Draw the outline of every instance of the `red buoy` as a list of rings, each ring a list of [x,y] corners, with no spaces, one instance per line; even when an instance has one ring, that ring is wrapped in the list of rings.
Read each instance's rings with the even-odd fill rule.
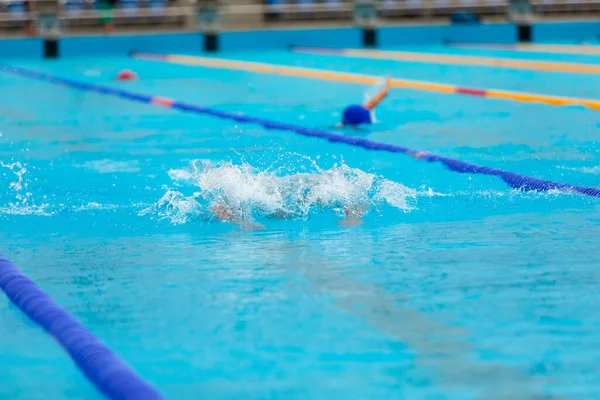
[[[121,70],[117,75],[117,80],[124,81],[130,81],[138,79],[138,75],[133,71],[125,69],[126,70]]]

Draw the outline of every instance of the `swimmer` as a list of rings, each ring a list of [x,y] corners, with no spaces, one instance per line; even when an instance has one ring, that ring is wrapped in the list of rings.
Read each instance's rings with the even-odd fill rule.
[[[222,200],[221,200],[211,208],[211,212],[217,220],[224,222],[228,222],[239,223],[242,219],[238,218],[237,213],[234,209],[229,206]]]
[[[345,211],[345,218],[337,223],[338,226],[343,226],[347,227],[361,225],[363,222],[360,217],[362,216],[364,211],[368,206],[363,207],[359,205],[357,206],[352,206],[348,207]]]
[[[234,223],[239,225],[241,229],[253,231],[258,230],[264,230],[267,228],[263,225],[252,221],[248,221],[243,214],[240,216],[237,211],[228,205],[222,200],[221,200],[211,208],[211,212],[218,221]]]
[[[266,230],[265,226],[256,222],[247,220],[244,215],[239,215],[234,209],[229,206],[222,200],[221,200],[211,208],[211,212],[218,221],[223,222],[235,223],[240,226],[241,229],[253,231],[260,230]],[[343,226],[348,227],[360,225],[363,223],[361,217],[368,206],[359,206],[351,206],[345,209],[345,218],[337,223],[338,226]],[[292,216],[281,209],[271,214],[270,218],[283,219]]]
[[[389,76],[386,79],[384,87],[377,94],[362,105],[351,105],[346,107],[343,112],[342,121],[335,126],[338,127],[343,127],[347,126],[356,127],[362,124],[368,124],[372,123],[372,118],[371,113],[376,106],[388,95],[391,84],[391,80]]]
[[[223,197],[213,203],[210,212],[217,221],[236,224],[245,230],[263,230],[267,227],[248,218],[244,208],[240,209],[232,206]],[[368,204],[359,205],[347,204],[343,209],[346,217],[337,224],[340,226],[355,226],[363,223],[361,218],[369,208]],[[309,199],[310,190],[302,194],[299,200],[300,204],[307,203],[327,208],[339,209],[339,204],[322,199],[318,196],[312,199]],[[283,209],[276,209],[268,214],[267,217],[275,219],[285,219],[293,217],[296,213]]]

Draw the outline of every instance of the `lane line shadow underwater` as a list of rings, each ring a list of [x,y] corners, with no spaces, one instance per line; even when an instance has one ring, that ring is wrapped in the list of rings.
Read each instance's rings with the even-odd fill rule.
[[[323,139],[333,143],[342,143],[368,150],[383,151],[408,155],[415,159],[430,162],[439,162],[451,171],[470,174],[480,174],[499,177],[512,188],[527,191],[567,190],[595,197],[600,197],[600,189],[563,183],[531,177],[495,168],[482,166],[434,154],[405,147],[393,145],[316,129],[302,127],[213,109],[181,102],[165,97],[141,94],[110,87],[63,78],[50,74],[37,72],[22,68],[7,66],[0,66],[0,71],[17,75],[23,77],[95,93],[115,96],[127,100],[167,107],[181,111],[207,115],[230,120],[240,123],[256,124],[268,129],[291,132],[301,135]]]

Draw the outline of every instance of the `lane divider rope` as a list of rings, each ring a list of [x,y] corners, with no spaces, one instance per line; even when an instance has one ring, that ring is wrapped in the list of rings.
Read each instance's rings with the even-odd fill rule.
[[[133,53],[134,58],[178,64],[223,69],[248,71],[269,74],[354,83],[369,85],[377,83],[381,78],[376,76],[306,68],[285,66],[271,64],[192,56],[145,53]],[[555,106],[583,106],[600,112],[600,100],[566,97],[524,92],[518,92],[493,89],[465,88],[456,85],[392,78],[390,84],[395,88],[451,94],[458,94],[488,98],[492,98],[511,101],[540,103]]]
[[[434,154],[405,147],[372,141],[367,139],[343,135],[316,129],[306,128],[218,110],[180,102],[169,98],[145,95],[99,85],[62,78],[49,74],[36,72],[20,68],[0,66],[0,71],[11,73],[24,77],[108,95],[113,95],[125,99],[144,103],[155,104],[183,111],[212,116],[242,123],[256,124],[268,129],[292,132],[300,135],[324,139],[334,143],[341,143],[369,150],[383,151],[408,155],[415,159],[430,162],[439,162],[451,171],[470,174],[481,174],[499,177],[511,187],[526,191],[568,190],[595,197],[600,197],[600,189],[568,184],[535,178],[499,169],[482,166]]]
[[[569,54],[588,55],[600,55],[600,45],[584,45],[552,44],[512,44],[490,43],[449,42],[446,44],[450,47],[469,49],[500,50],[507,50],[520,52],[541,53]]]
[[[0,254],[0,288],[10,300],[17,307],[33,321],[49,333],[66,351],[84,374],[107,398],[115,400],[159,400],[164,399],[156,389],[142,379],[133,369],[128,366],[113,352],[84,326],[4,257]]]
[[[292,51],[299,53],[316,54],[333,54],[341,56],[372,59],[402,61],[469,66],[480,66],[498,68],[507,68],[538,71],[600,74],[600,66],[589,64],[548,61],[517,59],[509,59],[505,58],[459,55],[451,55],[431,53],[425,53],[398,51],[367,50],[359,49],[335,49],[330,53],[325,52],[327,49],[307,47],[293,47]]]

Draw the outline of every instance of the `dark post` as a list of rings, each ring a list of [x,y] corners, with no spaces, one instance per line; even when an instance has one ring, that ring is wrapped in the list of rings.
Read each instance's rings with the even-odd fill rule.
[[[39,28],[38,28],[40,37],[43,38],[43,57],[53,59],[58,58],[59,54],[60,25],[57,16],[55,12],[45,12],[40,14],[39,22]]]
[[[378,23],[377,12],[374,0],[356,0],[354,2],[353,15],[356,25],[362,28],[362,43],[364,47],[377,47],[377,29]]]
[[[531,42],[532,38],[532,32],[531,25],[529,24],[523,24],[518,26],[518,38],[519,42]]]
[[[364,47],[376,47],[377,45],[377,33],[376,29],[372,28],[364,28],[363,31],[363,43]]]
[[[219,49],[218,35],[220,30],[220,11],[218,2],[215,0],[206,0],[197,6],[197,20],[196,24],[197,28],[204,36],[204,52],[217,52]]]
[[[217,52],[218,50],[218,34],[216,33],[206,33],[204,36],[204,51],[207,52]]]
[[[532,31],[531,22],[533,19],[533,14],[532,5],[530,0],[509,0],[509,20],[517,25],[517,38],[519,42],[532,42]]]
[[[58,45],[59,43],[57,39],[45,39],[44,42],[44,57],[50,59],[54,59],[58,58],[59,53],[58,49]]]

